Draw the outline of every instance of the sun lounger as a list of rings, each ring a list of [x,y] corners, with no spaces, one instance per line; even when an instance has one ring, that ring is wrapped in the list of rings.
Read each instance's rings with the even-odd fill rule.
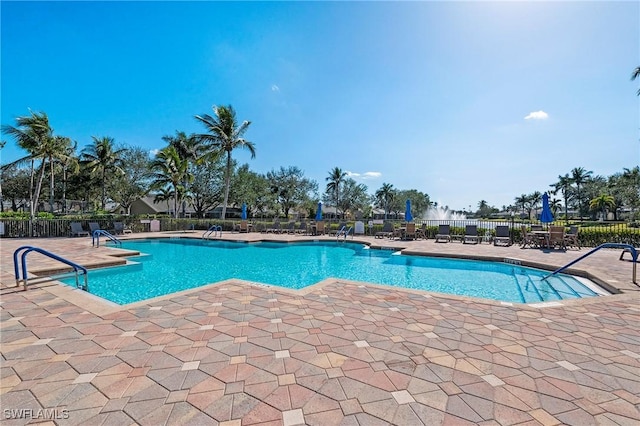
[[[70,224],[71,230],[70,234],[72,237],[79,236],[88,236],[90,235],[88,231],[86,231],[82,228],[82,224],[79,222],[71,222]]]
[[[384,222],[383,226],[382,231],[376,232],[375,237],[376,238],[392,237],[393,236],[394,228],[392,223],[390,222]]]
[[[466,225],[465,228],[465,234],[463,238],[463,244],[466,244],[467,242],[475,244],[479,244],[479,239],[477,229],[477,225]]]
[[[440,240],[444,240],[446,242],[450,242],[451,240],[450,229],[450,225],[448,224],[440,224],[436,235],[435,242],[440,242]]]
[[[506,247],[511,245],[511,239],[509,226],[505,225],[497,225],[495,231],[495,236],[493,242],[494,246],[505,243]]]

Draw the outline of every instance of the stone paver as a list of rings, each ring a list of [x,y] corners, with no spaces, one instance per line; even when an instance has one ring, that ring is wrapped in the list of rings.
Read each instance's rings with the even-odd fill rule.
[[[603,251],[580,267],[625,293],[539,308],[350,282],[328,281],[299,292],[233,280],[147,302],[118,307],[51,281],[31,284],[27,292],[16,290],[11,255],[17,246],[30,244],[54,250],[84,264],[118,263],[112,248],[92,248],[85,238],[34,240],[1,240],[0,301],[0,398],[5,424],[25,424],[50,420],[53,424],[274,424],[433,425],[486,424],[637,424],[640,412],[640,294],[631,280],[630,263],[617,261],[618,252]],[[517,259],[559,266],[585,252],[576,250],[560,253],[485,245],[436,244],[432,241],[406,242],[371,239],[367,242],[427,253]],[[34,256],[29,272],[51,268],[53,263]],[[259,239],[265,235],[253,233],[229,237]],[[301,237],[269,237],[295,240]]]

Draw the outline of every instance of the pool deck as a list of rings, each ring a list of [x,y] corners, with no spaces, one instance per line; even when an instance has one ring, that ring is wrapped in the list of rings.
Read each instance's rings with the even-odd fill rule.
[[[91,267],[123,263],[122,251],[108,247],[93,248],[88,238],[0,239],[0,401],[2,424],[167,425],[423,425],[637,425],[640,418],[640,288],[632,283],[632,262],[618,260],[621,250],[601,250],[574,266],[576,271],[622,293],[539,306],[521,305],[330,279],[301,291],[290,290],[233,280],[121,307],[54,281],[33,282],[25,292],[15,287],[12,254],[21,245],[35,245]],[[501,260],[558,267],[586,253],[590,249],[560,251],[435,242],[431,240],[405,241],[359,237],[354,240],[413,253]],[[309,236],[228,233],[224,239],[301,241]],[[58,268],[59,264],[34,253],[27,256],[30,273]],[[199,237],[201,233],[128,234],[125,238],[166,236]]]

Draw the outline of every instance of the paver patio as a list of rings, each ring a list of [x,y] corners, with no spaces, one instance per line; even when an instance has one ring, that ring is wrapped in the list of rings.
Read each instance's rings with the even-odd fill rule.
[[[0,396],[2,424],[14,425],[48,421],[52,424],[286,425],[306,424],[327,425],[463,425],[470,424],[505,425],[638,425],[640,420],[640,293],[631,280],[631,262],[618,261],[619,251],[601,251],[579,264],[582,268],[625,293],[609,296],[578,300],[543,308],[334,280],[329,280],[300,292],[233,280],[119,308],[56,282],[33,283],[26,292],[16,289],[11,256],[14,249],[30,241],[2,239],[1,243],[0,330],[1,353]],[[559,266],[587,251],[557,252],[453,243],[437,244],[432,241],[403,242],[362,238],[373,244],[405,247],[411,251],[519,259]],[[29,242],[85,264],[114,263],[113,248],[93,248],[86,238],[33,240]],[[29,261],[30,271],[55,264],[34,254]],[[266,235],[252,233],[225,237],[261,239]],[[298,241],[302,237],[270,236]]]

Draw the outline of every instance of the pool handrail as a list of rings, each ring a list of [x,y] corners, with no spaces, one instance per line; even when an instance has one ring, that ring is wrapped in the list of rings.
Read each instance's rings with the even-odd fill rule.
[[[207,239],[213,234],[214,238],[216,236],[216,232],[219,232],[218,236],[222,237],[222,226],[220,225],[213,225],[208,228],[208,230],[203,233],[202,238],[203,239]]]
[[[637,272],[638,254],[638,250],[634,246],[630,244],[620,243],[603,243],[578,258],[567,264],[559,268],[542,278],[544,280],[564,270],[578,262],[587,257],[593,253],[603,248],[621,248],[626,250],[630,252],[632,256],[632,282],[635,284],[640,286],[637,281]]]
[[[100,229],[93,231],[92,236],[92,246],[99,247],[100,243],[100,235],[103,235],[115,243],[121,245],[122,243],[119,239],[111,234],[107,231]]]
[[[27,290],[27,283],[28,279],[27,276],[26,257],[28,253],[35,251],[41,254],[71,266],[74,270],[76,279],[76,287],[86,291],[88,291],[88,272],[86,268],[69,260],[41,248],[30,246],[22,246],[15,250],[13,255],[15,276],[16,280],[16,287],[19,287],[22,280],[25,291]],[[85,278],[84,286],[80,286],[78,275],[79,271],[83,273]],[[18,258],[19,252],[23,252],[21,256],[21,268],[19,268]],[[20,270],[22,270],[22,279],[20,277]]]
[[[348,234],[352,231],[352,227],[350,227],[347,229],[346,230],[346,225],[341,228],[341,229],[337,231],[336,236],[336,240],[338,241],[340,236],[343,235],[344,235],[344,240],[346,241]],[[352,239],[353,237],[353,232],[352,234]]]

